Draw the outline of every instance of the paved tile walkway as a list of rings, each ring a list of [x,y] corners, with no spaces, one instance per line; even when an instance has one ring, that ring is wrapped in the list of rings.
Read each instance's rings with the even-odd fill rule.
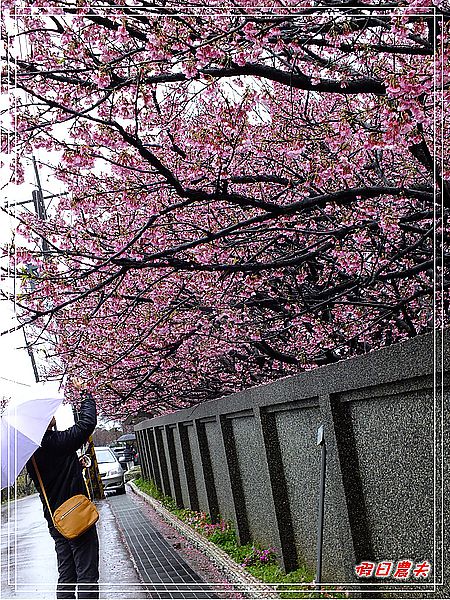
[[[164,600],[193,599],[212,600],[218,598],[213,592],[208,590],[208,585],[201,579],[149,521],[139,507],[126,495],[108,497],[108,501],[122,531],[136,565],[151,598]]]

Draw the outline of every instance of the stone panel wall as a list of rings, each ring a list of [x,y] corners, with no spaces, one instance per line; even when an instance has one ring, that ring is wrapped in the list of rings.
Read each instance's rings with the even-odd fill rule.
[[[219,514],[234,523],[242,543],[252,540],[279,548],[280,561],[288,571],[294,569],[300,561],[314,567],[316,563],[318,509],[321,447],[316,444],[318,427],[324,425],[326,456],[325,516],[323,558],[323,579],[332,582],[355,582],[354,566],[363,560],[429,560],[433,563],[435,583],[439,586],[446,574],[442,557],[450,553],[441,544],[443,526],[449,525],[442,487],[448,483],[449,426],[447,377],[450,364],[450,335],[448,331],[422,336],[361,356],[160,417],[141,422],[136,426],[137,440],[143,461],[145,475],[171,491],[179,504],[208,511],[215,519]]]

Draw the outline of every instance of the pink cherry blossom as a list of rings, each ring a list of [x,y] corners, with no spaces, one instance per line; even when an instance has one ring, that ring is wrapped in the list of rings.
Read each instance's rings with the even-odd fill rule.
[[[161,414],[378,348],[433,329],[434,272],[439,270],[434,244],[448,256],[448,238],[441,235],[448,216],[448,93],[449,69],[448,22],[431,29],[432,2],[407,0],[388,16],[380,1],[365,4],[376,18],[364,24],[351,13],[323,9],[317,2],[269,4],[263,18],[255,0],[209,4],[207,11],[182,2],[183,16],[151,14],[140,1],[108,10],[99,2],[78,3],[76,13],[63,10],[56,0],[24,1],[24,10],[3,23],[6,55],[2,85],[14,109],[1,146],[12,166],[11,183],[24,181],[23,161],[35,152],[43,173],[50,173],[47,188],[64,192],[52,200],[46,220],[29,213],[19,215],[28,246],[16,249],[22,286],[18,305],[38,345],[42,329],[48,339],[48,378],[77,372],[97,387],[101,412],[119,419],[138,413]],[[22,34],[24,54],[18,62],[13,37],[5,34],[16,23]],[[436,293],[447,324],[447,289]]]

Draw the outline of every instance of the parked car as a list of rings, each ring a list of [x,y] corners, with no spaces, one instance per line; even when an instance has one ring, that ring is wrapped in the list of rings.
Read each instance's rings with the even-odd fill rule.
[[[135,451],[133,447],[128,444],[123,445],[118,445],[111,448],[124,471],[128,470],[134,466]]]
[[[104,446],[100,447],[95,447],[95,451],[100,474],[103,484],[105,492],[115,491],[117,494],[121,494],[125,493],[125,489],[124,472],[114,452],[108,446]]]

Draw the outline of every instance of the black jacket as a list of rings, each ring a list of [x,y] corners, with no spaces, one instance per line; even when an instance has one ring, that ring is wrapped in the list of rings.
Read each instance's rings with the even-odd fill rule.
[[[126,446],[124,450],[124,457],[125,461],[131,461],[135,458],[134,457],[135,452],[134,452],[132,447],[128,446]]]
[[[71,496],[78,494],[86,494],[86,487],[83,480],[82,471],[76,451],[85,443],[93,432],[97,421],[95,400],[87,393],[81,404],[78,421],[69,429],[62,431],[49,430],[45,433],[41,443],[41,447],[36,450],[34,455],[45,489],[52,512]],[[44,510],[44,515],[50,527],[53,525],[31,458],[26,465],[28,472],[40,494]]]

